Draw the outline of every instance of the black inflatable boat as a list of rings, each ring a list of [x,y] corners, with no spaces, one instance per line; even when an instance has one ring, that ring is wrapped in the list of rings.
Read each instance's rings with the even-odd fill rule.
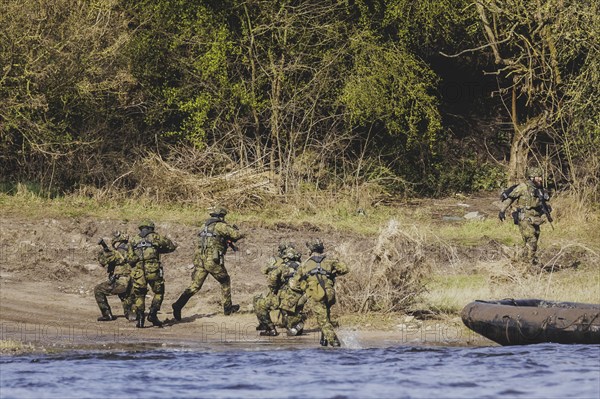
[[[600,344],[600,304],[592,304],[569,302],[557,302],[534,299],[506,299],[495,301],[484,301],[478,300],[467,305],[463,310],[461,315],[463,322],[468,328],[501,345],[521,345],[541,343],[580,344]]]

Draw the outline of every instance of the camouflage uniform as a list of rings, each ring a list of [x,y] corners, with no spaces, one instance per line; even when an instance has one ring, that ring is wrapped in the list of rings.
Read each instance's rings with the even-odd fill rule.
[[[98,284],[94,289],[95,298],[102,314],[97,321],[108,321],[116,319],[113,315],[107,299],[107,295],[118,295],[122,303],[125,317],[131,320],[133,318],[131,309],[134,301],[131,280],[131,268],[128,262],[129,242],[128,244],[129,237],[125,234],[120,232],[116,232],[111,242],[112,248],[107,247],[98,253],[98,260],[101,265],[107,269],[108,275],[108,281]]]
[[[293,278],[289,282],[290,288],[295,291],[303,293],[308,297],[310,306],[316,317],[319,326],[321,330],[321,345],[340,346],[340,342],[336,335],[330,320],[330,308],[336,303],[335,288],[335,280],[337,276],[346,274],[350,271],[345,264],[335,259],[329,259],[323,253],[323,244],[320,240],[316,240],[307,244],[311,251],[312,256],[301,265]]]
[[[148,291],[148,285],[150,286],[154,294],[148,315],[148,320],[152,322],[154,326],[162,326],[162,323],[158,320],[157,313],[160,309],[163,299],[165,290],[162,265],[160,261],[160,255],[175,251],[177,246],[168,238],[154,232],[154,223],[150,221],[144,221],[139,225],[140,233],[131,240],[130,258],[134,267],[132,271],[133,289],[135,297],[135,303],[137,327],[144,327],[145,297]]]
[[[301,256],[293,247],[281,244],[279,256],[271,259],[267,266],[262,270],[267,276],[267,283],[269,290],[266,295],[262,294],[254,298],[254,307],[259,323],[258,329],[266,330],[261,335],[277,336],[278,334],[270,316],[270,312],[274,310],[280,310],[283,320],[283,324],[288,330],[288,335],[298,335],[302,332],[303,324],[303,316],[301,313],[301,307],[297,306],[300,298],[303,295],[289,289],[288,282],[294,275],[298,267]]]
[[[185,289],[176,302],[172,304],[174,318],[181,321],[181,311],[191,297],[199,291],[208,275],[212,275],[221,285],[224,314],[229,315],[239,310],[239,305],[232,305],[230,277],[224,265],[224,257],[228,247],[245,236],[235,226],[231,226],[225,222],[224,217],[228,211],[223,208],[217,208],[210,214],[211,218],[205,221],[198,235],[199,239],[198,246],[195,252],[193,261],[194,267],[191,285]]]
[[[514,202],[518,205],[513,216],[522,236],[524,244],[520,257],[525,263],[530,263],[534,266],[538,264],[537,254],[539,235],[540,237],[540,226],[548,219],[542,210],[542,198],[544,201],[549,199],[548,193],[532,179],[536,177],[541,177],[541,171],[537,168],[529,168],[528,171],[529,180],[525,181],[506,191],[503,195],[500,207],[499,218],[504,221],[506,211]]]

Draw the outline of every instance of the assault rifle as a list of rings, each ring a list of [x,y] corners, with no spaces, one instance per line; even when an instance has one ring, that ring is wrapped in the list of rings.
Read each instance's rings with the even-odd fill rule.
[[[549,198],[548,194],[542,189],[538,187],[535,191],[535,195],[537,196],[540,201],[540,207],[543,214],[546,215],[548,221],[553,230],[554,230],[554,228],[552,224],[553,220],[551,216],[552,207],[546,202]]]
[[[232,240],[227,240],[226,242],[227,246],[233,250],[235,252],[237,252],[239,249]]]
[[[117,265],[113,262],[108,262],[108,264],[102,264],[102,266],[107,268],[107,270],[109,277],[109,283],[112,284],[116,281],[116,277],[114,274],[114,270],[116,266]],[[111,251],[107,244],[106,243],[102,237],[97,243],[97,244],[102,246],[104,252],[109,252]]]
[[[110,249],[102,237],[97,243],[97,244],[102,246],[103,250],[106,252],[110,252]]]
[[[230,248],[231,248],[233,252],[237,252],[239,249],[235,244],[233,240],[229,239],[226,240],[226,245]],[[239,230],[238,226],[235,224],[232,225],[232,226],[235,230]]]

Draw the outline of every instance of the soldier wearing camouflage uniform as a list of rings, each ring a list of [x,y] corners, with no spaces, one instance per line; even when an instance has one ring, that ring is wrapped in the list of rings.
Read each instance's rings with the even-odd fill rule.
[[[172,304],[174,318],[181,321],[181,310],[186,305],[190,298],[200,290],[205,280],[210,273],[221,285],[224,314],[229,315],[239,310],[239,304],[232,305],[230,277],[224,265],[224,257],[228,247],[232,247],[234,243],[246,236],[234,226],[230,225],[224,221],[227,210],[221,207],[216,207],[210,213],[210,218],[205,221],[198,235],[199,239],[198,246],[195,252],[193,261],[194,267],[191,285],[185,289],[176,302]]]
[[[132,293],[131,274],[131,268],[128,262],[129,244],[129,238],[127,234],[118,231],[113,234],[111,242],[111,247],[107,246],[103,239],[98,243],[104,247],[98,254],[97,258],[100,264],[107,269],[108,275],[108,280],[97,285],[94,289],[95,298],[102,315],[96,320],[101,321],[111,321],[117,319],[113,315],[107,299],[107,295],[118,295],[122,303],[125,317],[130,320],[134,318],[131,310],[134,298]]]
[[[524,262],[532,264],[534,266],[538,266],[537,252],[540,233],[540,225],[549,220],[551,208],[544,202],[549,199],[549,195],[542,185],[542,172],[540,168],[536,167],[530,167],[527,171],[528,180],[510,188],[502,194],[499,216],[500,221],[504,221],[506,217],[505,212],[513,203],[517,204],[517,208],[513,213],[513,218],[516,225],[517,223],[524,242],[524,247],[521,253],[521,258]],[[544,214],[544,206],[547,207],[548,213]]]
[[[297,272],[293,278],[289,281],[290,288],[298,292],[304,293],[309,298],[309,305],[316,316],[317,322],[321,330],[321,335],[320,344],[323,346],[340,346],[340,342],[333,328],[330,318],[330,308],[336,303],[335,288],[335,280],[337,276],[346,274],[350,271],[345,264],[335,259],[329,258],[324,254],[324,245],[320,239],[316,239],[306,244],[312,255],[299,267]]]
[[[160,309],[164,296],[165,289],[162,266],[159,255],[174,252],[177,247],[170,239],[155,232],[155,223],[149,220],[144,220],[138,226],[140,230],[138,235],[132,238],[131,242],[130,257],[133,267],[132,273],[133,287],[135,298],[136,319],[138,328],[144,328],[145,297],[148,291],[149,285],[154,294],[147,318],[154,326],[162,327],[162,323],[158,318],[157,314]]]
[[[277,257],[271,259],[266,267],[262,270],[267,276],[267,284],[269,290],[266,295],[261,294],[254,298],[254,307],[259,323],[257,330],[264,330],[259,335],[268,336],[274,336],[279,335],[270,316],[270,312],[274,310],[281,310],[284,325],[288,330],[288,335],[297,335],[301,334],[303,326],[303,315],[296,309],[300,294],[289,289],[288,282],[296,272],[302,255],[294,249],[293,244],[283,243],[279,247],[279,252]],[[280,307],[284,301],[288,304],[293,301],[294,305],[288,305],[286,310]]]

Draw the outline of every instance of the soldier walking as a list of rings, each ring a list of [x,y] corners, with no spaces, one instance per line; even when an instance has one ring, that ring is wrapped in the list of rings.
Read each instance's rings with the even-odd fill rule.
[[[129,320],[133,319],[132,307],[134,298],[133,296],[131,280],[131,268],[128,262],[129,246],[129,238],[127,234],[118,231],[113,234],[110,248],[102,238],[97,244],[102,245],[103,249],[99,252],[97,257],[100,264],[107,269],[108,276],[108,280],[97,285],[94,289],[94,293],[96,301],[101,312],[101,316],[96,320],[101,321],[111,321],[117,319],[113,315],[107,299],[107,295],[118,295],[122,303],[125,317]]]
[[[296,291],[304,293],[309,298],[309,305],[316,316],[317,322],[321,330],[321,334],[320,345],[325,346],[329,345],[336,347],[340,346],[340,342],[335,332],[330,319],[330,313],[331,307],[336,303],[335,286],[335,281],[337,276],[346,274],[350,271],[345,264],[324,254],[324,247],[323,243],[319,238],[306,243],[311,255],[298,269],[297,273],[289,282],[290,288]]]
[[[522,261],[529,263],[533,266],[539,266],[539,262],[537,256],[538,242],[540,234],[540,225],[547,221],[552,222],[552,218],[550,214],[551,208],[547,201],[550,199],[548,193],[542,185],[542,170],[538,167],[530,167],[527,171],[527,180],[511,187],[502,193],[499,217],[500,221],[504,221],[506,217],[506,211],[511,205],[516,204],[517,208],[512,214],[514,223],[518,225],[524,244],[520,257]]]
[[[173,313],[175,320],[181,320],[181,310],[186,305],[190,298],[200,290],[209,273],[221,284],[222,302],[225,315],[229,315],[239,310],[239,304],[232,305],[230,277],[225,267],[224,260],[228,247],[233,247],[235,242],[245,237],[235,226],[229,225],[225,220],[227,209],[220,207],[216,207],[209,213],[210,217],[205,221],[198,234],[199,238],[193,261],[194,267],[191,285],[185,289],[176,302],[172,304]]]
[[[159,234],[154,231],[156,225],[150,220],[144,220],[139,225],[139,234],[131,239],[131,244],[130,257],[133,265],[132,276],[135,299],[136,319],[138,328],[144,328],[145,296],[148,291],[149,285],[154,294],[147,318],[154,326],[162,327],[162,323],[158,318],[157,314],[160,309],[164,296],[165,289],[163,268],[160,259],[160,255],[175,251],[177,247],[170,239]]]

